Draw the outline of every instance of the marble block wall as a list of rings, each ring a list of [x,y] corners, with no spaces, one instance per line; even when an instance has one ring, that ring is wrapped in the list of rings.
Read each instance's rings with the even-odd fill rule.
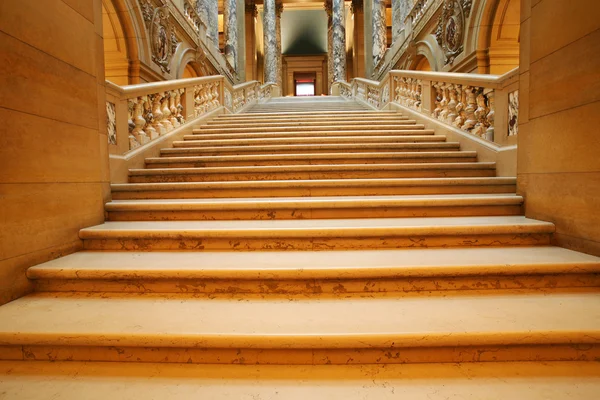
[[[101,223],[104,219],[103,203],[109,194],[107,115],[105,98],[101,0],[1,0],[0,5],[0,45],[3,61],[0,65],[0,114],[3,122],[0,133],[0,305],[31,290],[24,272],[30,266],[82,248],[78,233],[80,228]]]
[[[522,0],[521,23],[518,150],[518,191],[525,196],[525,210],[528,217],[554,222],[556,226],[555,240],[557,244],[600,256],[600,3],[596,0],[579,0],[575,2],[560,0]]]

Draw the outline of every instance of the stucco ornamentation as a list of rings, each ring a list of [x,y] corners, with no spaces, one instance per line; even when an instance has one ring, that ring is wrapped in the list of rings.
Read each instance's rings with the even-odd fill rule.
[[[445,65],[452,64],[457,56],[463,52],[464,46],[463,44],[465,35],[466,25],[466,19],[470,13],[471,5],[471,1],[467,0],[460,2],[457,0],[445,0],[442,11],[435,34],[437,42],[441,46],[444,53],[444,61]]]

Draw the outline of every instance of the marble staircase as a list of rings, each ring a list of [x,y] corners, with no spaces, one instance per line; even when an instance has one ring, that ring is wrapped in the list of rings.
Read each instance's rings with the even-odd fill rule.
[[[130,170],[129,183],[112,185],[112,200],[106,204],[106,223],[79,231],[85,250],[28,269],[37,291],[0,308],[0,398],[35,398],[45,392],[55,398],[86,398],[337,399],[449,399],[595,399],[600,391],[600,259],[551,245],[554,224],[523,217],[523,198],[516,194],[516,178],[496,176],[494,163],[478,161],[476,154],[398,113],[370,111],[356,103],[326,97],[312,101],[282,98],[259,105],[242,114],[219,116],[146,161],[146,168]]]

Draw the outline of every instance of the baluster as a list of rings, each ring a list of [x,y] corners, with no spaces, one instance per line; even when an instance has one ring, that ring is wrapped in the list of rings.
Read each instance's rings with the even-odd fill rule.
[[[164,135],[166,132],[166,128],[162,123],[163,115],[161,109],[161,101],[163,97],[161,93],[157,93],[150,96],[152,103],[153,125],[154,128],[159,135]],[[154,139],[154,137],[151,138]]]
[[[159,133],[154,126],[155,120],[154,115],[152,111],[152,103],[151,96],[144,96],[143,106],[146,123],[145,128],[144,128],[146,132],[148,137],[148,141],[158,137]]]
[[[494,141],[494,133],[495,111],[495,92],[492,90],[487,93],[488,102],[489,106],[489,111],[486,117],[486,122],[488,127],[485,133],[485,138],[490,141]]]
[[[419,80],[415,80],[416,90],[416,96],[415,101],[416,99],[415,108],[417,111],[421,111],[422,107],[422,102],[421,98],[422,90],[422,85],[420,81]]]
[[[458,115],[456,110],[458,102],[456,88],[454,84],[449,84],[448,87],[449,98],[448,107],[448,112],[445,123],[452,124]]]
[[[465,109],[465,121],[461,128],[463,130],[467,131],[471,131],[474,127],[477,122],[476,118],[474,113],[477,107],[476,96],[476,88],[468,85],[465,89],[467,105]]]
[[[440,101],[440,105],[442,109],[438,118],[439,121],[445,122],[448,114],[449,113],[448,106],[449,101],[448,94],[448,90],[449,84],[442,83],[444,84],[441,85],[442,91],[442,100]]]
[[[132,115],[131,119],[134,126],[131,130],[132,135],[138,144],[138,146],[148,141],[148,136],[143,130],[146,124],[146,120],[143,118],[143,114],[145,98],[143,97],[140,97],[132,99],[128,101],[132,109]],[[130,139],[130,149],[131,147],[131,137]]]
[[[465,93],[463,89],[462,85],[456,85],[457,97],[456,113],[457,115],[453,122],[452,120],[452,125],[459,128],[464,124],[465,120],[465,111],[464,113],[465,105]]]
[[[183,89],[176,90],[175,93],[176,116],[176,117],[178,121],[180,125],[185,123],[185,118],[183,114],[184,110],[184,107],[181,100],[185,92],[185,89],[181,88]]]
[[[174,129],[174,127],[170,120],[171,112],[169,106],[170,97],[170,93],[166,91],[163,95],[161,102],[161,111],[163,115],[162,121],[161,122],[165,128],[167,133],[168,132]]]
[[[489,111],[486,105],[486,100],[484,95],[482,91],[480,91],[476,98],[477,108],[474,113],[477,122],[474,129],[473,129],[472,133],[480,137],[484,137],[485,133],[487,129],[487,120],[486,118]]]
[[[442,90],[441,85],[443,85],[439,82],[434,82],[433,86],[436,92],[435,106],[436,106],[432,114],[434,118],[438,119],[440,114],[442,110],[441,102],[442,98]]]

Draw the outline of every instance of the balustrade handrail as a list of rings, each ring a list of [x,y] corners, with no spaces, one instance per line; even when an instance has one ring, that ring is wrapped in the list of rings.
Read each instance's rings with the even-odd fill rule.
[[[392,70],[387,73],[391,76],[400,76],[410,78],[432,81],[442,81],[446,83],[479,86],[484,86],[491,89],[501,89],[509,85],[518,81],[519,77],[518,67],[502,75],[477,74],[424,71]]]
[[[159,92],[185,88],[205,83],[219,81],[224,81],[227,85],[228,81],[221,75],[210,76],[191,78],[187,78],[138,84],[123,86],[116,85],[112,82],[107,80],[106,83],[107,90],[117,93],[122,97],[136,97],[155,93]]]

